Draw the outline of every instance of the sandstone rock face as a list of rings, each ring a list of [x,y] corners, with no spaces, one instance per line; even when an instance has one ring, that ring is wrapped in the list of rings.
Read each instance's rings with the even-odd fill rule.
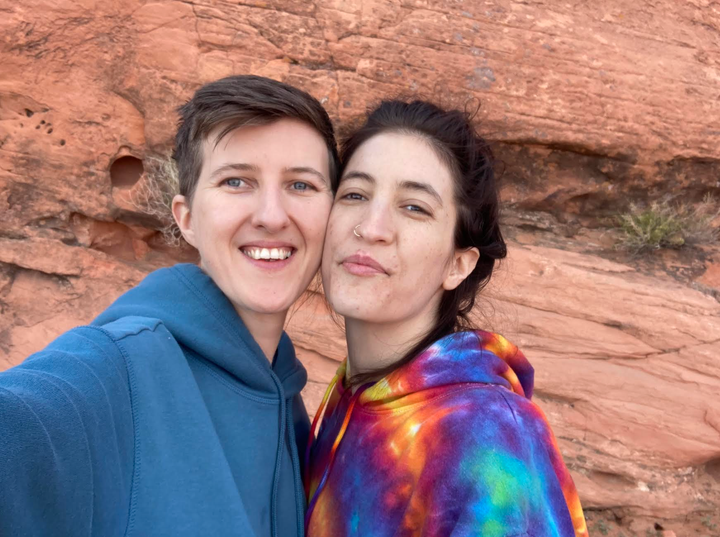
[[[504,164],[504,198],[515,211],[545,211],[571,228],[595,226],[633,201],[667,196],[691,202],[720,189],[720,7],[710,0],[590,3],[585,2],[390,0],[155,1],[115,0],[107,2],[34,0],[0,5],[0,370],[12,366],[65,330],[88,321],[153,268],[195,257],[192,251],[168,248],[158,234],[164,219],[146,214],[141,203],[155,158],[169,154],[176,121],[175,109],[202,83],[230,74],[251,73],[268,76],[302,87],[320,99],[343,131],[371,104],[386,96],[415,94],[466,107],[479,100],[478,120]],[[527,244],[518,242],[478,309],[483,326],[502,332],[523,348],[537,369],[537,398],[549,416],[587,507],[606,510],[617,521],[655,517],[672,521],[665,528],[685,536],[684,519],[698,521],[720,505],[720,310],[717,300],[719,253],[693,288],[596,256]],[[315,295],[293,314],[289,328],[312,375],[305,395],[312,411],[344,353],[342,337]]]
[[[551,422],[565,458],[573,473],[586,509],[613,509],[619,518],[628,514],[675,519],[691,512],[715,509],[720,501],[720,404],[716,395],[720,392],[720,303],[712,297],[673,283],[642,275],[633,268],[593,256],[540,247],[512,245],[509,258],[477,305],[478,325],[504,334],[524,351],[536,369],[536,398]],[[317,297],[291,318],[289,330],[311,374],[306,399],[318,402],[344,351],[342,336]]]

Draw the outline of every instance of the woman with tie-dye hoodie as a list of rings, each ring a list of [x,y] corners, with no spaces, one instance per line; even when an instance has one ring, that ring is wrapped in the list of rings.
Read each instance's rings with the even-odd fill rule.
[[[348,352],[317,413],[306,459],[307,537],[584,536],[588,533],[577,493],[543,412],[532,400],[533,369],[520,351],[501,336],[472,328],[469,317],[477,293],[488,283],[496,261],[505,257],[506,249],[499,227],[499,207],[490,151],[463,112],[443,110],[425,102],[388,101],[381,104],[342,146],[343,174],[329,221],[322,266],[323,283],[330,305],[345,318]]]

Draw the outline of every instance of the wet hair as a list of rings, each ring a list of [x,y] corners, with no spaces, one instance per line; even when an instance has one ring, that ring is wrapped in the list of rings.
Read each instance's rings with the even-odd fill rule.
[[[443,293],[433,328],[422,336],[401,359],[384,368],[355,375],[349,381],[353,386],[383,377],[407,363],[437,340],[451,333],[474,329],[470,314],[475,304],[476,296],[489,282],[497,261],[506,257],[507,250],[500,228],[500,213],[498,189],[495,175],[493,154],[486,141],[476,133],[470,113],[458,110],[447,110],[425,101],[388,100],[383,102],[369,114],[365,123],[345,140],[341,147],[340,155],[342,166],[346,166],[360,146],[375,136],[385,133],[396,133],[417,136],[426,141],[452,173],[457,216],[454,233],[455,249],[478,248],[480,255],[474,270],[457,288]]]
[[[289,85],[267,78],[250,75],[239,75],[225,78],[207,84],[198,89],[190,101],[178,109],[180,116],[173,157],[177,164],[180,194],[184,195],[191,203],[202,169],[202,144],[217,126],[223,127],[215,140],[217,144],[227,135],[236,129],[248,126],[266,125],[285,118],[297,119],[314,128],[324,140],[327,146],[329,159],[330,181],[333,191],[337,188],[338,181],[339,161],[333,125],[327,113],[319,101],[307,93]]]

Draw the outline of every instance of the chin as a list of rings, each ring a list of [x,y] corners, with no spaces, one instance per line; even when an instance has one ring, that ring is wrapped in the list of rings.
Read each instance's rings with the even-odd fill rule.
[[[261,293],[256,296],[248,296],[238,297],[234,302],[241,307],[241,309],[260,314],[271,314],[284,313],[288,311],[294,302],[291,297],[283,296],[268,298],[270,295]]]
[[[249,309],[257,313],[264,314],[271,314],[286,313],[291,307],[295,300],[291,300],[278,300],[270,302],[266,300],[260,300],[256,303],[249,305]]]
[[[376,305],[370,305],[366,299],[360,299],[356,300],[339,298],[340,299],[328,299],[328,301],[335,312],[347,319],[354,319],[363,321],[374,322],[380,321],[383,314],[382,309]]]

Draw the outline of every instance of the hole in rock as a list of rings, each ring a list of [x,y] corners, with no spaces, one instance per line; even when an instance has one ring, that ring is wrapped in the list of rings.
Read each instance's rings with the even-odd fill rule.
[[[707,462],[705,468],[707,473],[715,480],[720,484],[720,458],[716,458]]]
[[[110,167],[111,182],[113,187],[124,188],[129,188],[136,184],[144,172],[143,164],[141,160],[135,157],[129,156],[124,156],[115,160]]]

